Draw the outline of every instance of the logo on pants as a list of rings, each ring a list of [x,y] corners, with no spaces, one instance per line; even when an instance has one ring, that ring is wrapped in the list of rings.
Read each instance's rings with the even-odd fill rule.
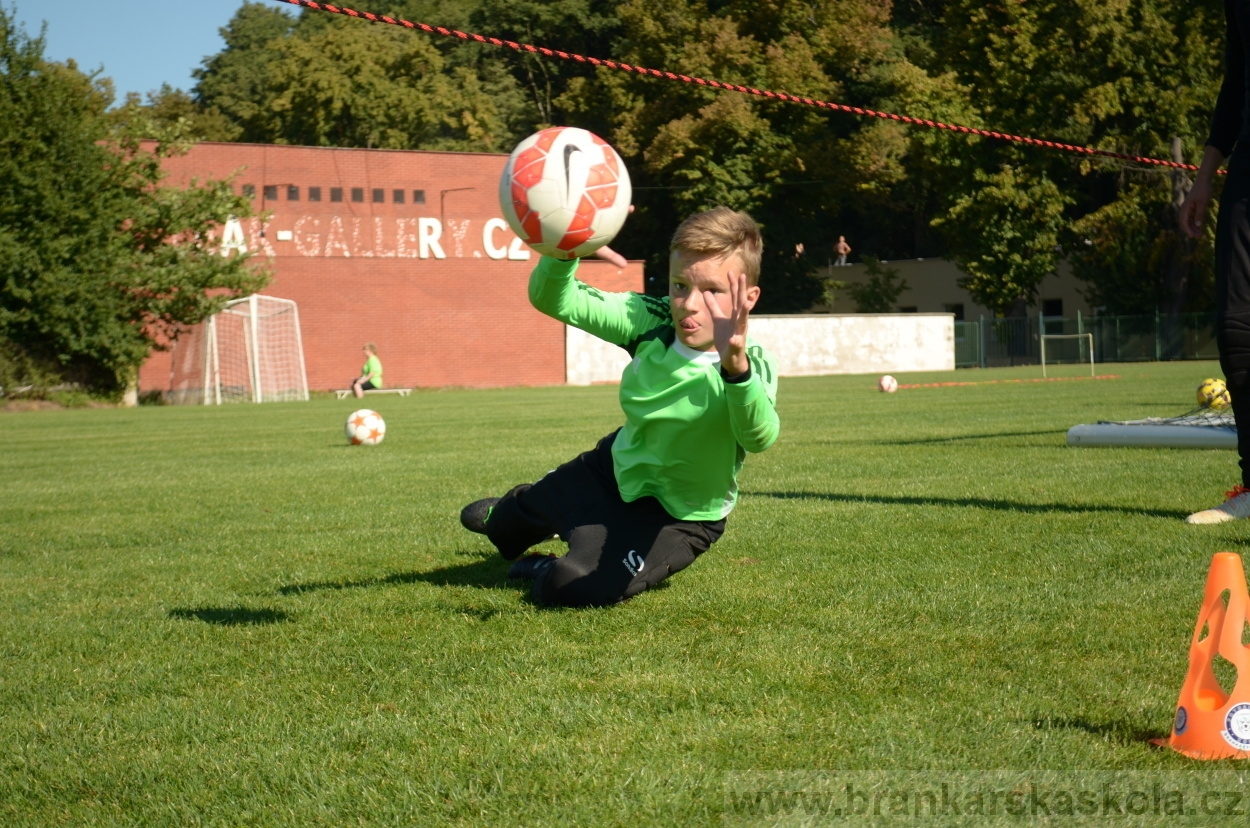
[[[645,563],[643,558],[634,550],[630,550],[622,563],[633,576],[637,576],[643,569]]]

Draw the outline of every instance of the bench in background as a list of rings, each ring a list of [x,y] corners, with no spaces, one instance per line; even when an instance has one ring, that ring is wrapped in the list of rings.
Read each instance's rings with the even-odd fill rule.
[[[373,389],[364,391],[364,395],[383,394],[397,394],[403,397],[409,396],[412,390],[411,388],[386,388],[382,389]],[[335,389],[336,398],[341,400],[353,394],[352,389]]]

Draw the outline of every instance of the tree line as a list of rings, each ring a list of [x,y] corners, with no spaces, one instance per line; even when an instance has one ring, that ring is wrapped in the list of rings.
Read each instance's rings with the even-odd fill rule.
[[[100,98],[108,83],[60,65],[54,71],[77,77],[82,103],[96,122],[130,136],[162,131],[190,139],[333,146],[506,152],[525,135],[553,123],[583,126],[609,139],[630,165],[637,209],[615,246],[627,256],[647,260],[648,289],[665,290],[667,237],[685,214],[719,204],[749,211],[765,226],[767,244],[761,311],[801,311],[820,299],[824,286],[812,273],[827,262],[838,234],[853,239],[857,250],[884,260],[944,255],[958,262],[972,297],[1001,314],[1016,314],[1035,300],[1039,282],[1066,257],[1093,304],[1111,313],[1176,313],[1213,307],[1211,239],[1191,243],[1177,229],[1177,211],[1189,178],[1146,165],[1052,151],[681,84],[308,10],[294,13],[272,3],[244,2],[222,32],[226,46],[203,62],[192,90],[161,89],[108,110]],[[359,0],[362,10],[618,61],[866,108],[1145,156],[1193,161],[1200,155],[1222,74],[1223,7],[1212,0],[836,0]]]

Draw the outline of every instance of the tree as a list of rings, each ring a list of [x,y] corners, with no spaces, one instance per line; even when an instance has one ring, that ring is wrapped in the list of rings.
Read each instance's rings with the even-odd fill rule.
[[[142,146],[136,134],[151,133],[150,125],[131,124],[122,132],[112,127],[106,109],[111,100],[111,84],[80,73],[73,63],[50,63],[43,59],[43,38],[26,36],[7,11],[0,9],[0,226],[0,352],[9,356],[5,373],[34,372],[80,383],[101,391],[117,391],[132,383],[141,362],[182,326],[201,321],[234,295],[258,289],[267,279],[242,259],[218,256],[212,248],[212,232],[229,214],[246,215],[249,207],[225,182],[207,182],[184,189],[161,187],[160,158],[180,148],[179,135],[167,133],[153,146]]]
[[[290,35],[296,23],[295,18],[270,4],[245,1],[220,33],[226,45],[222,51],[204,61],[203,68],[193,71],[196,80],[195,99],[204,108],[218,110],[238,128],[238,140],[252,142],[271,140],[266,109],[269,96],[267,89],[277,55],[271,44]]]
[[[974,176],[981,187],[959,199],[945,217],[934,222],[944,230],[955,262],[968,275],[958,283],[978,302],[1000,314],[1008,314],[1034,302],[1038,286],[1044,277],[1055,272],[1064,209],[1070,201],[1053,182],[1045,178],[1034,178],[1014,167],[1006,166],[993,175],[979,172]]]
[[[856,313],[888,313],[894,311],[899,296],[910,287],[905,279],[900,278],[897,268],[883,267],[878,258],[866,256],[866,272],[869,277],[866,282],[847,284],[845,288],[856,305]]]
[[[607,57],[620,33],[620,23],[611,0],[477,0],[477,7],[470,15],[470,26],[475,31],[488,31],[495,37],[594,57]],[[568,115],[561,106],[561,100],[574,78],[591,78],[596,71],[593,66],[550,59],[527,52],[503,50],[491,55],[508,67],[520,88],[525,90],[532,119],[527,126],[529,131],[567,123]],[[582,121],[579,126],[594,130],[598,125]]]
[[[1088,284],[1085,295],[1091,304],[1104,308],[1108,313],[1123,315],[1146,315],[1172,308],[1174,313],[1214,308],[1214,222],[1209,223],[1202,244],[1176,245],[1172,201],[1160,187],[1145,182],[1128,186],[1114,201],[1084,216],[1072,225],[1068,248],[1074,275]],[[1180,265],[1187,278],[1184,298],[1170,296],[1164,274],[1170,269],[1176,269],[1179,257],[1187,257]]]
[[[484,60],[481,48],[439,42],[420,32],[316,12],[296,18],[262,4],[246,2],[222,31],[227,46],[197,71],[196,101],[207,110],[219,111],[236,126],[240,140],[304,145],[404,149],[490,151],[509,150],[513,144],[523,96],[495,54]],[[401,13],[405,4],[385,4],[377,11]]]
[[[997,130],[1145,156],[1195,159],[1200,154],[1220,80],[1224,23],[1222,5],[1214,0],[1142,0],[1132,3],[1108,3],[1097,0],[1013,0],[988,4],[975,0],[945,0],[936,16],[910,9],[921,37],[931,48],[920,61],[930,73],[954,72],[987,124]],[[953,187],[947,207],[964,203],[981,184],[976,172],[1011,166],[1030,181],[1049,180],[1067,200],[1066,216],[1092,232],[1077,233],[1076,271],[1108,307],[1142,307],[1144,294],[1151,295],[1150,308],[1175,313],[1188,303],[1189,285],[1202,284],[1201,258],[1174,232],[1167,257],[1155,248],[1161,237],[1146,225],[1162,229],[1168,218],[1158,213],[1161,204],[1174,197],[1177,183],[1166,171],[1110,160],[983,140],[965,177]],[[1125,230],[1116,250],[1107,249],[1092,256],[1084,240],[1102,244],[1094,226],[1109,231],[1113,224]],[[1124,280],[1117,269],[1131,261],[1154,269]],[[986,273],[970,277],[979,284],[988,284]],[[1099,261],[1114,269],[1099,273]],[[946,230],[959,223],[947,216]],[[1211,295],[1199,288],[1194,297]]]
[[[110,117],[118,128],[127,129],[129,124],[142,124],[144,128],[179,132],[186,140],[226,142],[237,140],[241,132],[240,128],[217,109],[200,105],[194,98],[185,91],[163,84],[159,90],[148,93],[146,105],[137,93],[128,93],[122,105],[110,111]]]

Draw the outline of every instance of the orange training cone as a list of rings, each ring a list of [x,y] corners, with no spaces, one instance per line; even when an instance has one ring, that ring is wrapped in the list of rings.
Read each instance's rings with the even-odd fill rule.
[[[1213,556],[1206,583],[1203,602],[1191,643],[1188,672],[1180,694],[1171,735],[1164,743],[1182,754],[1197,759],[1250,758],[1250,647],[1243,643],[1243,631],[1250,622],[1250,597],[1240,556],[1230,552],[1220,552]],[[1231,693],[1226,693],[1217,680],[1212,665],[1217,653],[1237,669],[1237,677]]]

